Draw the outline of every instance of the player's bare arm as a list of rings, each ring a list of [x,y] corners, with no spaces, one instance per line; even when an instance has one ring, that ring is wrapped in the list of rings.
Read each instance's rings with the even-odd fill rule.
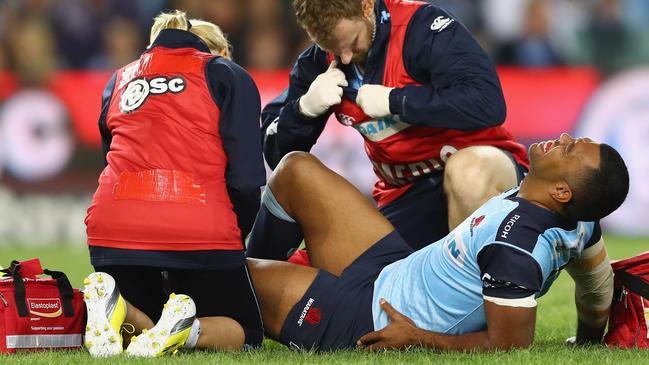
[[[369,350],[390,349],[405,349],[415,346],[422,346],[437,351],[474,351],[505,350],[528,347],[533,343],[536,314],[536,307],[530,308],[502,306],[485,300],[485,308],[488,330],[455,336],[431,332],[417,327],[411,319],[400,313],[384,300],[380,307],[389,314],[390,324],[386,327],[379,331],[372,332],[359,339],[358,346]]]

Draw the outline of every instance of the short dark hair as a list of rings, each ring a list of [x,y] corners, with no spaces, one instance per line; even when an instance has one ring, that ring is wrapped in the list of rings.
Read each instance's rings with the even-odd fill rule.
[[[587,167],[579,176],[570,177],[568,181],[573,193],[573,199],[565,205],[565,210],[570,218],[581,221],[595,221],[605,217],[614,211],[624,202],[629,190],[629,176],[627,166],[618,152],[608,144],[600,144],[600,164],[598,168]]]

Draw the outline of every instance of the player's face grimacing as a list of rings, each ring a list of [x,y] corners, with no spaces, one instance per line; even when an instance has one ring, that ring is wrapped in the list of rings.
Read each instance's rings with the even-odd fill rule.
[[[340,58],[343,64],[358,63],[364,63],[372,42],[372,35],[374,24],[373,13],[372,16],[357,17],[352,19],[341,19],[331,33],[331,39],[324,41],[315,41],[319,46],[326,51],[332,53]]]
[[[540,142],[532,144],[528,151],[530,159],[530,173],[549,181],[556,181],[568,176],[580,173],[584,167],[598,168],[600,161],[600,144],[595,142],[589,138],[574,138],[564,132],[558,139]]]

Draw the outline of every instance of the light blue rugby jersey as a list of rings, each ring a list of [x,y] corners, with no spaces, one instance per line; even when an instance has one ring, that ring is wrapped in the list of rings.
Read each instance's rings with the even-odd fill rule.
[[[372,309],[375,330],[386,327],[389,320],[386,313],[379,307],[379,299],[384,298],[396,309],[413,320],[418,327],[435,332],[456,335],[485,330],[486,322],[483,304],[483,295],[496,298],[515,299],[544,295],[563,267],[573,258],[579,257],[583,249],[598,242],[601,237],[600,224],[593,222],[569,222],[556,213],[542,208],[516,196],[518,192],[516,188],[491,199],[469,217],[446,237],[384,268],[375,282]]]

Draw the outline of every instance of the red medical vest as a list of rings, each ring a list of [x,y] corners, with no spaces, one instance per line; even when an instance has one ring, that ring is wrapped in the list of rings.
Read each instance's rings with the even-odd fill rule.
[[[510,133],[502,127],[492,127],[474,131],[465,131],[417,126],[411,125],[395,116],[373,119],[365,114],[355,102],[344,97],[342,103],[333,108],[336,117],[340,123],[354,127],[363,135],[366,152],[378,178],[373,191],[373,196],[380,206],[390,203],[406,192],[416,179],[442,170],[448,158],[456,151],[470,146],[483,145],[493,146],[511,153],[517,162],[527,167],[528,161],[525,147],[514,141]],[[397,88],[409,85],[421,85],[408,74],[404,65],[403,50],[408,25],[415,12],[427,3],[416,1],[384,0],[390,13],[391,31],[388,43],[384,72],[383,85]]]
[[[106,167],[99,178],[99,184],[86,218],[88,245],[127,249],[183,251],[208,250],[243,250],[242,240],[233,207],[226,189],[225,171],[228,163],[219,132],[220,111],[212,97],[206,77],[206,66],[213,55],[190,48],[172,48],[155,47],[130,64],[118,71],[106,119],[106,124],[112,136]]]

